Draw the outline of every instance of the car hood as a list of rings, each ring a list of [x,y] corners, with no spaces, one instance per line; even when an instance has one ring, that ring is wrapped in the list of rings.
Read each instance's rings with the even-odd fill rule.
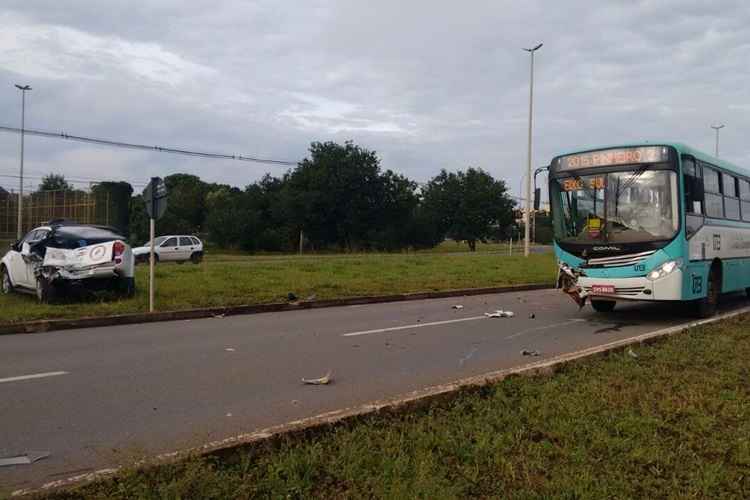
[[[139,255],[146,254],[150,252],[150,246],[139,246],[141,247],[136,247],[132,249],[133,254],[135,255]]]

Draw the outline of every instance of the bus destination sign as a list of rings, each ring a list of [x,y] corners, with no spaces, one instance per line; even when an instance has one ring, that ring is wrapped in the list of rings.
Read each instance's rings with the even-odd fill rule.
[[[611,149],[575,154],[561,157],[558,161],[558,170],[571,170],[595,167],[601,167],[643,163],[658,163],[668,161],[669,156],[667,147],[661,146],[644,146],[640,147]]]

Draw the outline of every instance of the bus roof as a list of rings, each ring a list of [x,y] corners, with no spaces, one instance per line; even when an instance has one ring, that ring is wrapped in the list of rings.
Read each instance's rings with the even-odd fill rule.
[[[631,143],[618,144],[581,148],[556,155],[555,157],[564,156],[571,154],[608,149],[633,147],[644,146],[669,146],[673,147],[681,154],[686,154],[694,156],[697,159],[734,173],[750,178],[750,170],[738,166],[732,163],[691,147],[683,143],[667,141],[653,141],[655,142]]]

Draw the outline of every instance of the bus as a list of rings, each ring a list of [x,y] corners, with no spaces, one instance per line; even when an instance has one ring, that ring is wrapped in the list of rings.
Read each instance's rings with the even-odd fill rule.
[[[549,193],[554,233],[554,249],[559,265],[557,285],[582,307],[589,301],[594,310],[604,313],[612,311],[618,301],[694,301],[699,317],[709,317],[715,313],[720,294],[739,291],[750,293],[750,172],[725,161],[680,143],[646,143],[604,147],[571,152],[556,156],[549,165]]]

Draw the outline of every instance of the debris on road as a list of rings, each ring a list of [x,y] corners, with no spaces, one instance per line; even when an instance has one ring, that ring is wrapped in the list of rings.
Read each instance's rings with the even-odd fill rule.
[[[20,455],[8,457],[0,458],[0,467],[6,466],[23,465],[33,464],[34,463],[48,457],[52,454],[46,451],[40,451],[36,452],[32,451]]]
[[[294,293],[290,292],[287,294],[287,298],[289,302],[293,302],[297,301],[297,297]]]
[[[227,412],[226,417],[231,417],[233,416],[232,413],[228,413]]]
[[[539,351],[523,349],[521,352],[521,355],[524,356],[531,356],[535,357],[540,355]]]
[[[331,370],[325,376],[315,379],[309,379],[303,378],[301,379],[304,384],[311,385],[327,385],[331,383],[333,379]]]
[[[222,314],[217,314],[213,315],[213,318],[218,319],[222,319],[227,315],[224,313],[220,313]]]
[[[316,300],[317,296],[314,292],[313,294],[310,295],[304,300],[308,301],[312,301]]]
[[[459,310],[463,309],[464,307],[463,305],[457,304],[452,306],[452,309]]]
[[[478,351],[478,347],[473,347],[470,352],[459,360],[459,367],[463,367],[466,361],[467,361],[473,357]]]
[[[496,310],[496,311],[489,313],[485,313],[486,318],[510,318],[514,317],[514,312],[510,311]]]
[[[291,403],[293,406],[298,406],[300,403],[300,401],[298,400],[292,400]]]
[[[529,315],[529,319],[535,319],[535,315],[536,314],[532,313]]]
[[[234,352],[237,350],[234,348],[225,348],[225,351],[230,352]]]

